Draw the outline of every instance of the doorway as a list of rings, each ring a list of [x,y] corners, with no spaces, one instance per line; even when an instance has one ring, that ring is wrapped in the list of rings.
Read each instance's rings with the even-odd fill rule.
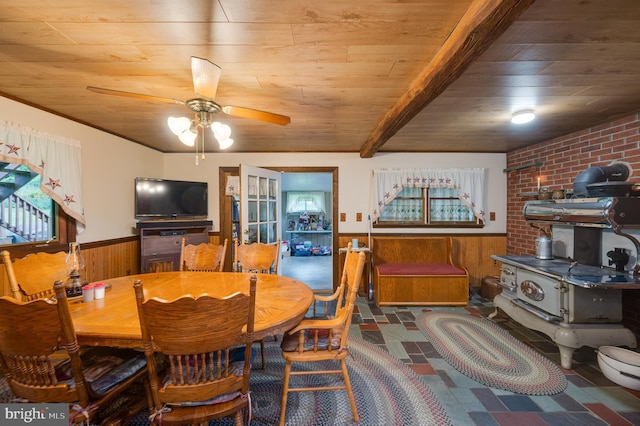
[[[288,276],[303,281],[316,292],[331,292],[333,288],[332,251],[332,238],[333,232],[332,213],[332,173],[284,172],[281,179],[282,185],[281,192],[283,221],[281,238],[282,244],[281,256],[279,266],[281,275]]]
[[[281,274],[311,283],[315,292],[332,292],[337,283],[338,265],[338,167],[266,167],[283,173],[283,178],[288,179],[287,175],[295,176],[294,182],[287,182],[287,188],[296,187],[300,189],[311,188],[316,178],[322,181],[322,189],[327,191],[330,202],[326,202],[327,208],[324,220],[328,223],[330,232],[323,234],[326,239],[318,240],[319,234],[310,234],[311,239],[303,239],[302,242],[309,241],[313,242],[317,241],[323,244],[317,244],[321,249],[326,241],[329,246],[330,252],[317,257],[291,256],[291,247],[286,247],[281,250],[279,262],[279,269]],[[225,194],[226,180],[228,176],[239,176],[239,167],[219,167],[220,227],[220,242],[227,238],[231,247],[233,240],[232,232],[234,224],[232,215],[233,205],[233,198]],[[281,227],[282,231],[281,241],[287,241],[292,240],[287,232],[288,222],[284,222]],[[225,270],[231,270],[232,256],[230,248],[225,259]],[[282,196],[283,203],[285,203],[286,196]],[[286,212],[284,204],[281,211]],[[330,182],[328,189],[326,179]],[[286,186],[283,182],[283,191]],[[305,179],[309,182],[302,183]]]

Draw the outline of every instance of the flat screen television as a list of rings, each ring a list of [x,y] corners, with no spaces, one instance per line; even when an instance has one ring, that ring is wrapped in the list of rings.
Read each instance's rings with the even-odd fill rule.
[[[136,219],[170,219],[174,218],[185,219],[190,218],[197,219],[208,218],[208,184],[204,182],[181,181],[162,179],[136,177],[135,182],[135,213]]]

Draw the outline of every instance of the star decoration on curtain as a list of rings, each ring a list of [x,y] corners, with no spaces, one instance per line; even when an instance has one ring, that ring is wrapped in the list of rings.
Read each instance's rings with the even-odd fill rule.
[[[7,155],[8,154],[13,154],[18,155],[18,152],[20,149],[21,148],[15,145],[7,145],[8,149]]]
[[[61,185],[59,180],[55,180],[51,178],[49,178],[49,182],[44,184],[50,186],[52,190],[54,190],[58,187],[59,187],[63,186]]]

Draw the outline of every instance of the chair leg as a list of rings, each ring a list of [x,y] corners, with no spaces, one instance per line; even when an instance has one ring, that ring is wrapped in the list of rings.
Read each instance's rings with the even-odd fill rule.
[[[261,340],[260,341],[261,358],[262,364],[262,369],[263,371],[266,367],[265,347],[264,339],[263,339]]]
[[[359,422],[359,418],[356,405],[354,396],[352,390],[350,379],[348,373],[345,359],[341,359],[340,362],[343,375],[343,379],[345,384],[351,406],[354,417],[354,420],[356,423]]]
[[[286,414],[286,409],[288,393],[291,367],[291,361],[286,361],[284,373],[282,395],[281,410],[279,426],[284,426],[285,422]]]

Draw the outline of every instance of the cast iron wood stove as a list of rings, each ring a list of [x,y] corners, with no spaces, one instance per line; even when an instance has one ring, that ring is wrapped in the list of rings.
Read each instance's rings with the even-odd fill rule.
[[[605,345],[636,347],[635,334],[622,325],[622,290],[640,289],[640,268],[637,259],[640,254],[640,244],[634,236],[622,231],[624,227],[640,228],[640,197],[602,197],[561,200],[531,201],[526,203],[523,212],[526,220],[533,226],[543,224],[562,225],[570,225],[574,230],[573,256],[565,258],[539,259],[534,256],[490,256],[502,263],[499,286],[504,290],[494,298],[495,312],[489,316],[494,317],[500,309],[522,325],[548,335],[559,347],[562,367],[571,369],[573,352],[582,346],[597,347]],[[603,229],[612,229],[615,234],[630,239],[636,249],[635,264],[629,268],[625,267],[630,258],[625,251],[618,248],[606,252],[615,268],[600,265],[601,233]],[[585,237],[591,241],[582,241]]]

